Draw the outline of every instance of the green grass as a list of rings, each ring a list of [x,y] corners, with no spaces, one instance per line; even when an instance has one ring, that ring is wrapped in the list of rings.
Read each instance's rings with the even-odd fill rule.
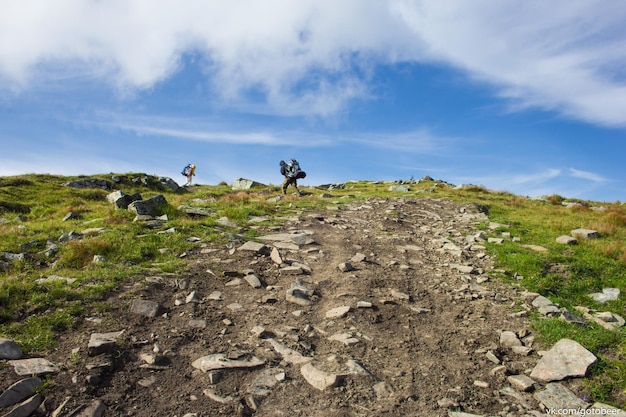
[[[30,175],[0,178],[0,252],[27,253],[28,260],[12,262],[7,271],[0,270],[0,336],[13,338],[28,352],[44,351],[54,346],[56,336],[73,326],[81,317],[111,308],[103,301],[125,282],[147,271],[177,272],[186,265],[179,255],[195,246],[186,240],[191,235],[218,245],[227,243],[233,234],[254,237],[258,233],[248,222],[249,216],[266,216],[270,225],[278,225],[294,214],[328,209],[342,210],[346,204],[369,198],[388,198],[400,196],[415,198],[447,198],[460,203],[473,203],[488,210],[489,221],[507,226],[491,230],[486,223],[478,226],[494,238],[506,231],[521,241],[486,245],[497,265],[506,274],[497,276],[510,283],[541,294],[571,311],[578,305],[626,316],[624,297],[601,306],[587,295],[611,286],[626,292],[626,206],[619,204],[584,202],[573,208],[562,206],[568,199],[554,195],[539,201],[477,186],[454,188],[445,183],[428,181],[410,184],[408,193],[390,190],[391,183],[377,183],[369,181],[348,182],[343,189],[328,190],[311,187],[300,187],[308,194],[300,199],[292,193],[277,201],[272,198],[282,195],[280,187],[273,185],[235,192],[225,183],[214,186],[194,186],[192,193],[184,189],[176,192],[163,189],[153,181],[139,186],[129,179],[146,175],[131,173],[121,175],[123,183],[113,186],[129,194],[140,192],[145,199],[162,193],[168,201],[166,227],[175,229],[175,233],[159,233],[134,220],[134,215],[126,210],[115,209],[106,199],[108,191],[96,189],[78,189],[65,186],[67,182],[86,177],[62,177],[47,175]],[[538,348],[547,348],[563,337],[576,340],[600,358],[585,381],[588,397],[622,407],[626,404],[626,360],[625,330],[612,332],[594,325],[580,327],[558,320],[535,317],[531,323],[536,332]],[[601,238],[569,246],[556,243],[556,238],[578,228],[596,229]],[[70,232],[81,232],[90,228],[103,228],[79,240],[59,243],[60,238]],[[211,216],[192,218],[179,209],[182,204],[207,209]],[[53,275],[75,279],[73,284],[36,282],[40,278]],[[42,254],[49,241],[56,241],[60,250],[51,259]],[[62,221],[68,212],[80,213],[81,219]],[[545,246],[548,252],[538,252],[521,245]],[[217,219],[227,217],[235,227],[219,225]],[[94,254],[105,256],[104,263],[93,263]],[[88,177],[111,181],[111,174]],[[602,204],[604,210],[593,210]]]

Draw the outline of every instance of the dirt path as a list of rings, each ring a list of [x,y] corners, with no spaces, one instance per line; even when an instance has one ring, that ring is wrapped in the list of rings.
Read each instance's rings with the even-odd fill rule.
[[[243,250],[244,241],[236,241],[228,248],[198,242],[196,249],[187,254],[188,269],[179,273],[140,277],[109,300],[113,309],[84,322],[77,331],[63,337],[56,349],[45,356],[61,367],[44,390],[49,414],[69,397],[59,416],[70,415],[70,411],[93,400],[101,400],[106,407],[105,416],[203,416],[228,415],[283,416],[448,416],[451,410],[481,415],[536,416],[539,406],[529,393],[506,394],[507,376],[533,368],[538,356],[514,354],[499,343],[501,331],[514,331],[529,347],[533,343],[526,319],[514,314],[518,297],[512,289],[489,278],[491,262],[480,242],[469,239],[477,234],[476,224],[487,219],[472,206],[457,206],[445,199],[369,199],[339,211],[301,212],[297,210],[279,229],[252,223],[260,237],[279,234],[297,236],[299,241],[255,239],[267,245],[257,250]],[[111,353],[89,357],[87,347],[91,334],[125,330]],[[236,363],[236,369],[201,371],[191,363],[210,354],[223,354],[222,363]],[[132,301],[140,299],[159,303],[163,310],[154,318],[130,312]],[[289,301],[287,292],[295,283],[308,293],[309,306]],[[8,366],[0,368],[0,391],[19,379]],[[238,366],[252,357],[264,362],[259,366]],[[255,288],[248,283],[251,274],[260,279],[261,287]],[[283,259],[282,265],[276,262],[277,252]]]

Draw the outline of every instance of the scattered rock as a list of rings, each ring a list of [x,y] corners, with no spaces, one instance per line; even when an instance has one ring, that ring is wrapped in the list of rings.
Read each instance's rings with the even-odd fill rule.
[[[132,313],[147,317],[155,317],[159,315],[161,311],[161,307],[159,303],[153,301],[145,300],[134,300],[131,306],[131,313]]]
[[[0,409],[11,406],[33,395],[42,385],[41,379],[37,377],[33,377],[29,378],[23,379],[11,385],[0,395]]]
[[[13,360],[18,359],[22,357],[22,350],[19,345],[15,342],[11,340],[3,338],[0,338],[0,360],[5,359]]]
[[[604,288],[601,293],[593,293],[588,295],[599,303],[605,303],[609,301],[613,301],[618,299],[621,291],[617,288]]]
[[[8,362],[13,367],[17,375],[24,376],[42,375],[56,373],[60,370],[55,364],[44,358],[31,358],[25,359],[12,360]]]
[[[109,353],[113,351],[117,345],[119,338],[123,335],[124,331],[123,329],[122,331],[105,333],[95,333],[91,335],[88,346],[88,352],[90,356],[96,356],[105,353]]]
[[[241,357],[234,359],[228,358],[226,354],[222,353],[218,353],[202,357],[195,360],[192,364],[193,367],[205,372],[224,369],[253,368],[263,365],[265,361],[252,355],[242,355]]]
[[[573,230],[570,232],[572,237],[579,239],[595,239],[599,238],[599,233],[595,230],[586,229],[580,228],[582,229],[577,229]]]
[[[589,367],[597,361],[597,358],[590,352],[575,341],[568,339],[562,339],[546,352],[532,371],[529,377],[544,382],[558,381],[571,377],[581,377],[585,376]]]

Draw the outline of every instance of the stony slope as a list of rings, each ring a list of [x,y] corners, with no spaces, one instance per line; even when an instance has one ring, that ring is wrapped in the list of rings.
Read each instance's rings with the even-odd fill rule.
[[[41,354],[57,366],[42,391],[46,415],[165,416],[253,415],[258,416],[399,416],[498,415],[509,416],[544,415],[545,408],[533,393],[545,389],[539,382],[528,388],[509,377],[528,374],[539,360],[525,314],[528,299],[490,276],[491,264],[475,225],[488,219],[472,205],[456,205],[446,199],[394,199],[361,200],[341,211],[295,212],[280,228],[264,226],[263,219],[254,219],[260,237],[255,243],[235,240],[225,248],[198,241],[195,250],[182,255],[189,261],[186,271],[137,277],[108,300],[111,310],[86,318],[77,330],[63,336],[55,350]],[[0,391],[22,378],[8,365],[0,367]],[[575,393],[577,389],[575,380],[564,383]]]

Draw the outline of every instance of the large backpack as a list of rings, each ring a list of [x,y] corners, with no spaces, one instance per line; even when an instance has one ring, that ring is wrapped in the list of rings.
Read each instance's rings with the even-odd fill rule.
[[[280,171],[281,175],[286,176],[287,174],[287,165],[284,160],[281,160],[279,164],[280,166]]]
[[[190,164],[183,168],[183,169],[181,173],[184,176],[188,176],[190,174],[191,170],[191,166]]]

